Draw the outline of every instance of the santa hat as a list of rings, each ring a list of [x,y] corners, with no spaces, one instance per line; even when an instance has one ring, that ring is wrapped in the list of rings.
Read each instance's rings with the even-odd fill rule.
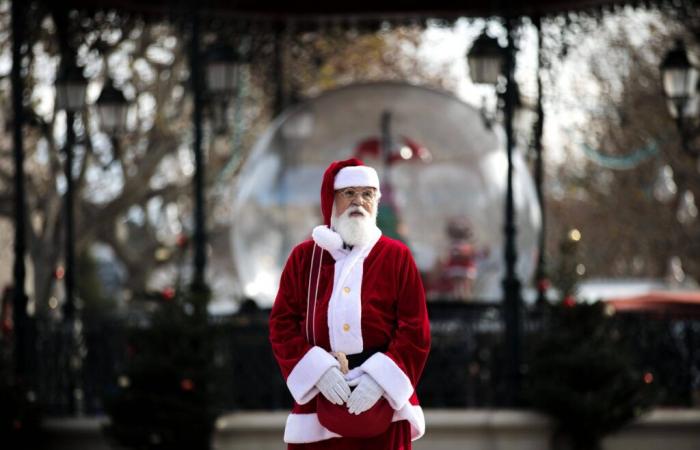
[[[379,191],[379,181],[377,173],[372,167],[366,166],[361,160],[354,158],[341,161],[335,161],[329,165],[324,174],[321,186],[321,207],[324,223],[325,225],[330,226],[334,199],[334,195],[336,190],[354,186],[367,187],[372,187]]]

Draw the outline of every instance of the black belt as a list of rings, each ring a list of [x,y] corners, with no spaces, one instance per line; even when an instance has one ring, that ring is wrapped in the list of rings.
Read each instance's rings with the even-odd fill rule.
[[[385,352],[387,349],[387,347],[375,347],[377,348],[368,349],[364,350],[360,353],[350,355],[346,355],[349,364],[349,368],[351,369],[359,366],[376,353],[379,352]]]

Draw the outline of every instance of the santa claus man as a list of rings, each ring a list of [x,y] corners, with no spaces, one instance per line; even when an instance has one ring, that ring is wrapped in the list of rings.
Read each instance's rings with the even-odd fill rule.
[[[311,238],[292,249],[283,272],[278,293],[270,315],[270,338],[273,351],[295,403],[286,423],[284,439],[290,449],[411,449],[411,441],[423,436],[425,429],[424,417],[415,390],[429,352],[430,334],[423,286],[411,253],[403,243],[383,236],[376,224],[377,206],[381,195],[376,171],[355,158],[332,163],[325,172],[321,188],[321,208],[325,224],[314,228]]]

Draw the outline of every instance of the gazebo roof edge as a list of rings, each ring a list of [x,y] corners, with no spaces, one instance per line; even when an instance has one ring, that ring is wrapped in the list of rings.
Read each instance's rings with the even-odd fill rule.
[[[291,20],[301,22],[325,20],[364,21],[368,20],[401,21],[415,19],[434,19],[455,20],[462,17],[528,17],[555,15],[570,12],[582,12],[608,7],[661,3],[654,0],[645,2],[626,0],[528,0],[520,2],[504,1],[487,4],[483,1],[467,0],[459,3],[445,0],[423,1],[362,0],[344,3],[328,2],[322,3],[306,0],[291,2],[276,0],[244,0],[235,2],[222,0],[203,0],[196,3],[202,17],[279,22]],[[56,0],[51,4],[83,11],[117,10],[150,17],[166,16],[170,17],[191,12],[193,3],[185,1],[147,0]]]

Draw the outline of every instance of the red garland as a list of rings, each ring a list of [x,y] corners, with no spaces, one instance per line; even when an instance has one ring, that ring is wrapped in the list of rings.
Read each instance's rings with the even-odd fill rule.
[[[162,290],[161,294],[162,298],[167,301],[174,299],[175,295],[175,291],[172,287],[168,287]]]

